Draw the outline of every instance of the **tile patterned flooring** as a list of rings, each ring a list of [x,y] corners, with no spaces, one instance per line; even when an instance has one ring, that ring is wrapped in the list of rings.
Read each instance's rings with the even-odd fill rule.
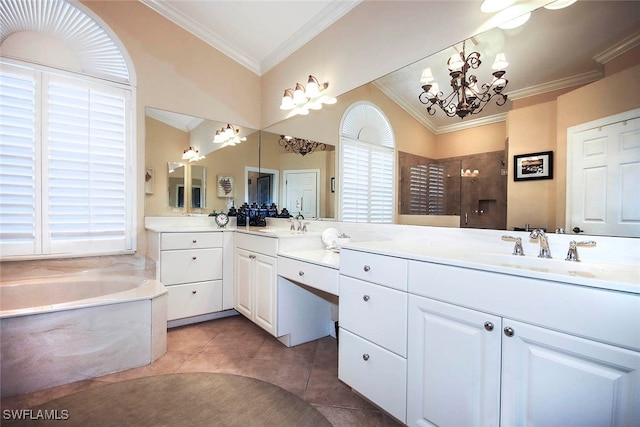
[[[402,425],[360,397],[337,378],[337,344],[335,338],[327,337],[294,347],[288,348],[242,316],[235,316],[174,328],[168,331],[167,353],[151,365],[21,395],[5,398],[0,403],[1,409],[17,409],[28,408],[75,392],[109,383],[147,376],[183,372],[215,372],[235,374],[256,378],[279,386],[299,396],[314,406],[335,426],[393,427]]]

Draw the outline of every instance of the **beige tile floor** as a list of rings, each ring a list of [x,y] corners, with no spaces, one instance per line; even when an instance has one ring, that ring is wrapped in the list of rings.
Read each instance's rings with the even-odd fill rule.
[[[260,379],[279,386],[299,396],[316,407],[335,426],[401,426],[397,422],[361,398],[337,378],[337,341],[333,338],[327,337],[291,348],[287,348],[270,335],[240,315],[171,329],[168,333],[167,353],[150,365],[96,378],[2,399],[1,409],[17,409],[28,408],[75,392],[109,383],[147,376],[183,372],[217,372],[241,375]]]

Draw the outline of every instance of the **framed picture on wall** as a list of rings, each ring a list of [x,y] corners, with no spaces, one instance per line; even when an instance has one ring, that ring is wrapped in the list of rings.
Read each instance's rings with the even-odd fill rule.
[[[218,175],[217,178],[218,197],[232,197],[234,189],[234,181],[233,176],[226,176]]]
[[[551,150],[546,152],[542,152],[519,155],[514,155],[514,181],[538,180],[551,179],[553,178],[553,153]]]
[[[151,168],[147,168],[145,171],[145,194],[153,194],[154,192],[154,170]]]

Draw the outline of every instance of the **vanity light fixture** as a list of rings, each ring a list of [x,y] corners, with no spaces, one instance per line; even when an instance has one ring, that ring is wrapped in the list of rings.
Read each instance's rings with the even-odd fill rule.
[[[190,146],[188,149],[183,151],[182,159],[187,160],[191,163],[192,162],[201,160],[205,158],[205,156],[204,155],[200,156],[199,151]]]
[[[483,84],[479,88],[476,76],[468,73],[472,69],[478,69],[481,63],[479,52],[472,52],[467,55],[465,51],[465,41],[461,52],[457,52],[450,57],[447,63],[451,80],[450,84],[453,90],[446,98],[440,90],[437,83],[433,82],[430,69],[425,69],[422,75],[421,82],[425,83],[422,87],[422,91],[418,97],[420,102],[427,105],[427,112],[433,116],[437,110],[433,106],[437,106],[449,117],[459,116],[463,120],[467,115],[480,113],[491,99],[496,97],[496,105],[501,106],[507,102],[507,95],[503,93],[509,81],[504,78],[508,64],[504,53],[497,54],[493,67],[493,79],[490,84]]]
[[[247,138],[238,136],[240,129],[233,126],[227,123],[227,126],[220,129],[216,131],[213,141],[213,143],[219,144],[223,144],[223,147],[228,146],[234,146],[242,142],[247,140]]]
[[[295,89],[291,88],[285,89],[280,109],[288,111],[293,110],[292,115],[307,115],[310,110],[320,110],[323,104],[335,104],[337,100],[333,97],[328,96],[322,93],[328,88],[329,83],[327,82],[320,84],[316,77],[310,74],[306,87],[296,82]]]
[[[290,151],[297,154],[304,156],[307,154],[313,153],[316,149],[325,150],[326,148],[326,144],[313,141],[306,139],[297,138],[286,135],[280,135],[280,139],[278,142],[280,146],[284,147],[286,151]]]
[[[475,169],[473,171],[470,169],[465,169],[467,170],[461,169],[461,177],[478,177],[479,175],[479,170]]]

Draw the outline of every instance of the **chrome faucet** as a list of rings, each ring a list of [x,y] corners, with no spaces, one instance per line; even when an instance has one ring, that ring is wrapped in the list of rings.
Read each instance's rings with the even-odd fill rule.
[[[535,240],[536,238],[539,242],[540,246],[540,251],[538,257],[543,258],[552,258],[549,247],[547,237],[543,229],[534,229],[530,234],[530,238]]]
[[[577,242],[572,240],[570,243],[568,253],[566,257],[566,261],[572,261],[579,262],[580,260],[578,254],[577,247],[596,247],[596,241],[585,241]]]
[[[506,241],[515,242],[514,248],[513,255],[516,255],[523,256],[524,254],[522,243],[522,239],[520,237],[516,237],[504,235],[501,240]]]

